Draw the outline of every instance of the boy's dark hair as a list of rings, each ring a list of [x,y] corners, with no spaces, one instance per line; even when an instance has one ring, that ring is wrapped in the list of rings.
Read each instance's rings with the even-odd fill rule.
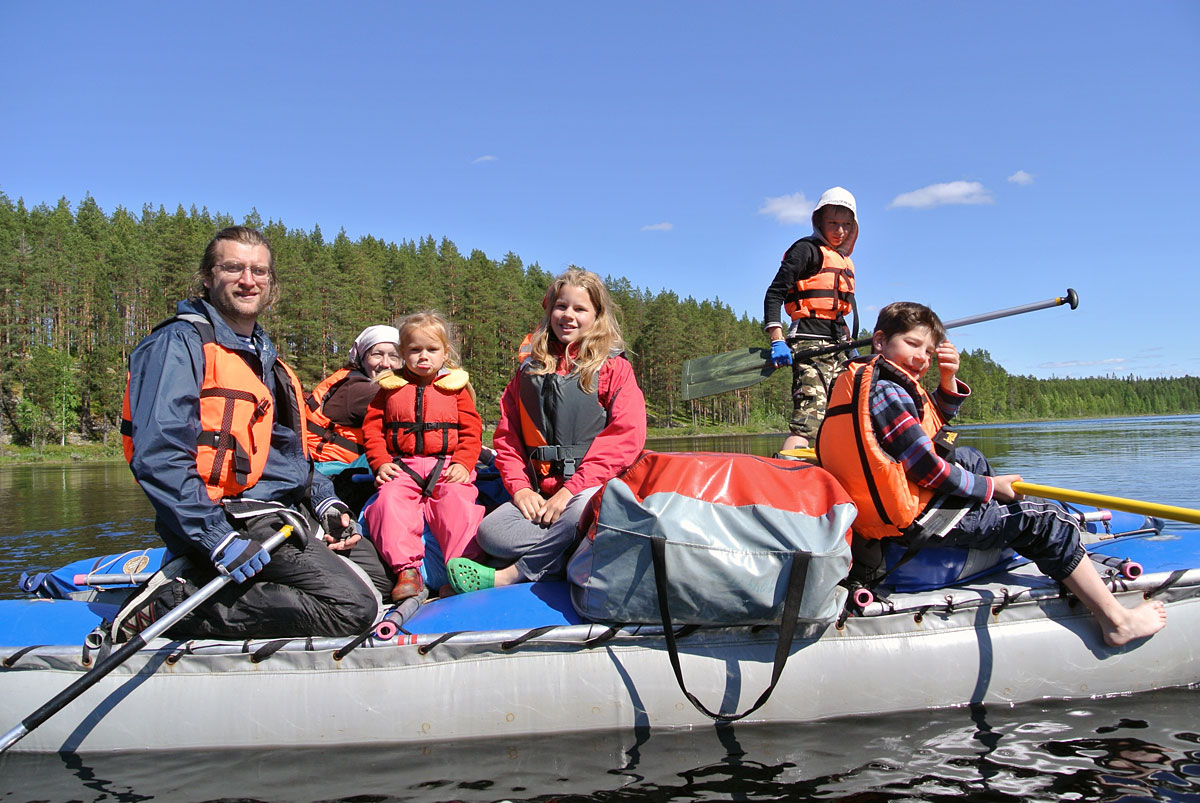
[[[893,302],[880,310],[873,332],[881,333],[887,338],[910,331],[918,327],[927,327],[932,334],[936,345],[946,340],[946,331],[939,317],[927,306],[914,302]]]

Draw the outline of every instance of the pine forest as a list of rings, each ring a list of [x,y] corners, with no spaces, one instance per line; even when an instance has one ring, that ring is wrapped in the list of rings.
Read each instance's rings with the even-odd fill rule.
[[[362,328],[423,309],[440,309],[457,326],[464,366],[470,372],[486,426],[496,423],[500,393],[515,371],[517,344],[540,320],[542,298],[552,274],[510,252],[496,259],[478,250],[463,255],[450,239],[429,237],[397,243],[366,236],[352,241],[344,231],[327,240],[318,226],[307,232],[252,213],[243,220],[182,206],[171,212],[148,205],[136,214],[119,207],[107,215],[90,196],[73,208],[67,199],[30,208],[0,193],[0,441],[35,445],[78,438],[108,442],[118,434],[127,358],[132,348],[192,290],[200,255],[215,231],[236,222],[262,229],[274,245],[282,298],[260,321],[308,388],[342,365],[351,342]],[[790,379],[786,370],[750,388],[684,403],[680,395],[682,364],[688,359],[764,343],[760,322],[735,312],[722,302],[635,287],[624,277],[605,276],[617,304],[629,354],[646,395],[650,427],[779,431],[785,427]],[[1200,377],[1048,379],[1011,375],[983,350],[964,353],[960,375],[974,390],[961,415],[964,422],[987,422],[1141,414],[1194,413],[1200,411]],[[774,266],[763,266],[764,291]]]

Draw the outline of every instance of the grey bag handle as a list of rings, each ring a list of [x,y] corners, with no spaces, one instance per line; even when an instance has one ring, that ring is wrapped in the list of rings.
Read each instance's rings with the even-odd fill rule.
[[[674,631],[669,610],[666,558],[666,539],[662,537],[651,537],[650,542],[660,614],[670,660],[678,684],[687,699],[701,712],[718,722],[732,722],[744,718],[765,704],[775,688],[788,658],[794,637],[808,569],[810,556],[802,551],[794,551],[788,582],[784,606],[770,684],[750,708],[739,714],[714,713],[707,708],[687,689],[683,678]]]

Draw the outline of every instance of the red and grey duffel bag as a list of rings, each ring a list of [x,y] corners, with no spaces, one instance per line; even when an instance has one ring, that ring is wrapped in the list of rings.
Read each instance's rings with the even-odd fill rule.
[[[568,566],[573,604],[582,616],[595,621],[622,623],[662,623],[678,678],[683,688],[672,628],[677,625],[780,625],[780,641],[772,687],[787,658],[796,624],[830,622],[841,612],[844,596],[837,583],[846,576],[850,563],[849,537],[856,510],[848,495],[827,471],[805,463],[738,454],[644,452],[630,468],[606,484],[592,501],[593,521]],[[744,717],[711,713],[683,689],[696,706],[712,717],[729,720]],[[751,711],[766,701],[769,689]]]

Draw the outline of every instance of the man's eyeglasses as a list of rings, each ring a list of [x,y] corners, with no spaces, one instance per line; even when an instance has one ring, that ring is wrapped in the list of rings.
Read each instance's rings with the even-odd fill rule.
[[[239,263],[226,263],[213,266],[217,270],[230,277],[236,277],[241,276],[247,269],[255,279],[267,278],[270,274],[270,267],[262,265],[245,266]]]

